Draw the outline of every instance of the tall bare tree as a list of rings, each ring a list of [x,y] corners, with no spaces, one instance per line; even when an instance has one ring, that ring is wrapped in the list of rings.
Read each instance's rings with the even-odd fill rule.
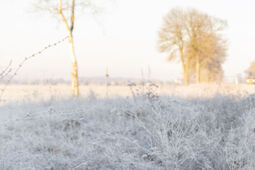
[[[87,9],[90,13],[97,13],[102,10],[101,9],[96,3],[93,3],[96,1],[88,0],[37,0],[34,4],[36,10],[41,11],[46,11],[55,16],[59,15],[61,18],[65,26],[68,33],[69,38],[69,42],[72,54],[72,92],[75,97],[76,97],[80,94],[79,93],[78,70],[77,59],[75,51],[74,46],[73,32],[75,24],[75,17],[76,11],[83,11]]]
[[[171,61],[177,58],[178,54],[181,60],[185,83],[187,85],[189,82],[190,75],[196,72],[196,80],[199,84],[200,80],[200,75],[202,64],[204,64],[203,70],[208,67],[212,66],[216,63],[222,64],[222,59],[226,55],[222,55],[225,51],[225,45],[224,41],[220,41],[223,39],[219,33],[219,32],[225,28],[225,22],[216,18],[210,16],[204,13],[202,13],[194,9],[190,10],[184,10],[177,8],[171,10],[164,18],[163,25],[159,32],[159,39],[158,44],[160,52],[165,52],[169,53],[169,60]],[[220,70],[221,65],[217,66]],[[219,56],[219,60],[215,59]],[[195,64],[195,71],[194,68],[194,62]]]
[[[187,11],[186,29],[189,37],[189,45],[191,58],[196,61],[196,82],[200,84],[201,65],[201,61],[205,59],[202,58],[211,58],[215,57],[216,52],[221,48],[221,50],[226,49],[225,47],[226,43],[223,42],[225,41],[219,41],[224,38],[222,38],[220,32],[225,28],[226,24],[226,22],[217,18],[210,16],[207,14],[198,11],[194,9],[192,9]],[[220,56],[218,52],[218,57],[224,57],[224,55]]]
[[[163,18],[163,25],[160,30],[158,34],[159,36],[158,45],[160,53],[161,52],[165,52],[169,54],[168,59],[170,61],[178,59],[181,61],[183,73],[184,77],[185,85],[189,85],[189,77],[188,73],[189,59],[184,55],[184,51],[186,47],[187,37],[187,35],[185,27],[185,21],[186,15],[184,10],[177,8],[176,9],[169,10],[171,11]]]

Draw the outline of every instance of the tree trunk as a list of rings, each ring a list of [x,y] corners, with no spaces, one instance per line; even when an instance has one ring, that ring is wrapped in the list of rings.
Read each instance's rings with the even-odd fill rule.
[[[185,65],[184,59],[183,48],[180,48],[180,53],[181,57],[180,55],[181,59],[183,72],[184,82],[186,86],[189,85],[189,78],[188,69],[188,65],[187,64]]]
[[[72,7],[71,11],[72,9],[71,23],[69,35],[69,42],[71,47],[72,53],[72,60],[73,58],[72,65],[73,69],[72,74],[72,88],[73,96],[78,97],[79,95],[79,91],[78,74],[78,68],[76,56],[74,48],[73,35],[74,24],[75,8],[75,0],[72,0]]]
[[[189,77],[187,65],[186,66],[184,62],[182,62],[182,68],[183,72],[184,82],[186,86],[189,85]]]
[[[79,89],[78,74],[78,68],[76,56],[74,48],[73,38],[71,32],[69,35],[69,43],[71,48],[72,54],[72,93],[74,97],[78,97],[79,95]]]
[[[185,84],[188,85],[189,83],[189,77],[190,79],[189,74],[190,60],[190,58],[188,58],[186,62],[186,64],[184,64],[186,73],[185,74]]]
[[[196,55],[196,82],[199,83],[200,83],[200,59],[199,55]]]
[[[185,70],[184,73],[184,77],[185,85],[188,86],[189,84],[189,79],[188,70],[187,69],[183,69]]]
[[[68,29],[69,37],[69,43],[71,48],[72,62],[72,92],[74,97],[78,97],[79,93],[78,73],[78,68],[76,56],[74,48],[73,35],[74,24],[75,8],[75,0],[72,0],[71,17],[71,22],[69,27],[69,25],[66,18],[63,13],[62,10],[62,0],[59,0],[59,4],[58,13],[61,15],[62,19],[65,24],[67,31]]]

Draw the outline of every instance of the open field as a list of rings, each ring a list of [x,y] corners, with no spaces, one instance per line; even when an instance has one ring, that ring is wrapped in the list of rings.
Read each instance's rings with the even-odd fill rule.
[[[66,85],[33,86],[29,85],[10,85],[4,94],[0,109],[0,169],[81,169],[186,169],[220,169],[224,170],[241,169],[255,169],[255,96],[255,86],[226,84],[219,85],[213,84],[192,85],[187,87],[183,86],[165,85],[156,86],[152,84],[142,86],[109,86],[108,97],[105,86],[81,86],[81,95],[79,99],[72,100],[70,87]]]
[[[221,95],[226,96],[230,95],[239,96],[240,99],[248,96],[255,93],[255,86],[242,84],[238,85],[232,84],[209,84],[184,86],[163,84],[155,84],[159,87],[153,87],[152,85],[152,90],[156,93],[161,96],[176,96],[184,98],[210,98],[216,95]],[[70,98],[72,96],[71,89],[71,85],[61,84],[59,85],[9,85],[3,95],[0,105],[2,105],[13,102],[22,104],[26,103],[32,103],[45,101],[52,100],[61,100]],[[80,98],[86,98],[93,94],[97,98],[106,98],[107,96],[111,98],[132,96],[132,91],[137,92],[145,92],[150,90],[148,82],[147,85],[142,86],[140,85],[133,86],[123,85],[113,85],[108,87],[108,93],[104,85],[80,85]],[[0,89],[4,89],[4,86],[0,84]]]

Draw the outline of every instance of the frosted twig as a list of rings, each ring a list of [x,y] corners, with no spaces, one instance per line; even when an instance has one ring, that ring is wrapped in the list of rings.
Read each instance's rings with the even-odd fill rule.
[[[68,36],[67,36],[63,38],[58,41],[55,42],[51,44],[49,44],[40,50],[36,52],[31,55],[26,57],[20,62],[18,66],[10,76],[7,80],[7,82],[6,82],[4,87],[1,89],[0,98],[0,102],[2,101],[2,97],[7,88],[7,87],[15,76],[16,76],[19,71],[28,60],[37,56],[41,54],[48,49],[52,47],[56,46],[61,43],[65,41],[67,38],[68,40]],[[7,74],[4,75],[6,75],[10,73],[11,71],[11,69],[9,69],[9,73],[7,70]],[[5,72],[6,71],[2,72],[5,73]],[[8,66],[7,69],[8,71]],[[1,79],[1,75],[0,77]],[[10,67],[10,64],[9,65]]]
[[[10,69],[12,63],[12,59],[7,66],[0,74],[0,79],[2,79],[8,75],[11,71],[11,67]]]

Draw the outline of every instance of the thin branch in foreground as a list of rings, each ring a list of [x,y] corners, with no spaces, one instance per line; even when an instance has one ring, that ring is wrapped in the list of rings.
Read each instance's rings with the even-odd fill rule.
[[[0,79],[2,79],[8,75],[11,71],[12,60],[10,60],[9,64],[7,66],[0,74]]]
[[[1,90],[0,95],[0,103],[2,100],[2,98],[8,86],[12,80],[18,73],[19,71],[29,59],[36,57],[36,56],[41,54],[45,51],[50,48],[58,45],[63,42],[67,39],[68,39],[68,36],[65,37],[60,40],[46,46],[40,50],[27,57],[26,57],[20,62],[18,66],[10,76],[7,80],[4,86]],[[9,74],[11,71],[11,69],[8,70],[10,71],[7,71],[5,75]],[[1,76],[0,78],[1,80]]]

